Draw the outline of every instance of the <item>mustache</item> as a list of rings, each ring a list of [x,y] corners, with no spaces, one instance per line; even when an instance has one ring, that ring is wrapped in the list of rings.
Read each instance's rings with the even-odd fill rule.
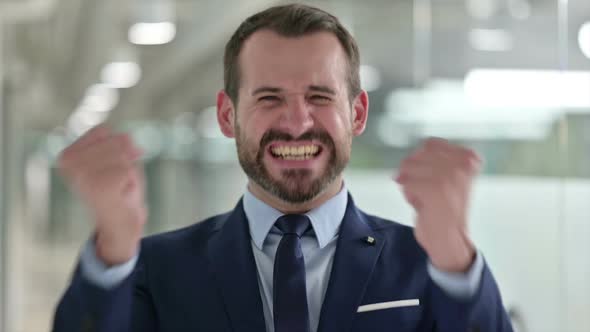
[[[306,141],[315,140],[320,142],[330,147],[334,147],[334,143],[330,135],[326,132],[322,130],[316,129],[310,130],[304,133],[298,137],[294,137],[290,134],[275,129],[271,129],[265,133],[261,139],[260,144],[261,150],[265,147],[270,143],[277,140],[289,142]]]

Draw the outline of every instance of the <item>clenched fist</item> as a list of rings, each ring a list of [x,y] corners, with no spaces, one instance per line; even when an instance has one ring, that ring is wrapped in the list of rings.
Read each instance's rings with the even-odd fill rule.
[[[470,194],[473,180],[478,172],[481,164],[481,159],[472,150],[451,144],[441,139],[428,139],[423,145],[401,163],[396,181],[401,185],[404,195],[416,212],[416,225],[414,230],[416,239],[426,252],[432,264],[438,269],[448,272],[464,272],[468,270],[474,260],[476,251],[468,235],[468,223],[467,219]]]
[[[81,199],[90,212],[95,223],[96,237],[96,254],[105,263],[109,265],[119,264],[129,260],[136,254],[147,217],[147,210],[144,200],[145,187],[142,169],[137,162],[142,152],[135,146],[127,134],[116,134],[103,126],[98,126],[89,131],[83,136],[63,151],[59,159],[60,172],[70,187]]]

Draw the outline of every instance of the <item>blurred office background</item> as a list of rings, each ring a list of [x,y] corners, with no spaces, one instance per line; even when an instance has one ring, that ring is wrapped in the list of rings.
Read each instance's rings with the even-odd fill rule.
[[[327,0],[306,2],[328,10],[339,16],[357,39],[361,49],[363,87],[370,92],[371,108],[368,131],[354,143],[353,158],[347,172],[347,184],[363,209],[411,225],[413,217],[396,184],[389,180],[400,160],[426,136],[440,136],[476,149],[486,160],[485,168],[476,185],[471,210],[471,233],[495,273],[518,332],[590,332],[590,81],[590,0]],[[236,160],[234,142],[223,137],[217,128],[214,105],[216,91],[222,87],[222,51],[226,40],[242,20],[259,9],[284,2],[269,0],[0,0],[0,332],[48,332],[54,307],[67,284],[79,250],[90,234],[90,223],[79,201],[69,192],[55,170],[55,160],[61,149],[90,127],[105,121],[120,130],[129,131],[145,151],[150,215],[148,234],[188,225],[210,215],[232,209],[247,183]]]

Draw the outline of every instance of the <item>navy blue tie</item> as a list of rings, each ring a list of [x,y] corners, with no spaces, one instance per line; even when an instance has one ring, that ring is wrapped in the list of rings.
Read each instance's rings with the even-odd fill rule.
[[[301,247],[300,238],[305,232],[310,224],[308,217],[304,215],[299,215],[291,214],[282,216],[276,221],[275,225],[283,234],[276,253],[274,265],[273,286],[273,307],[275,332],[309,332],[310,330],[306,289],[305,270],[304,259]]]

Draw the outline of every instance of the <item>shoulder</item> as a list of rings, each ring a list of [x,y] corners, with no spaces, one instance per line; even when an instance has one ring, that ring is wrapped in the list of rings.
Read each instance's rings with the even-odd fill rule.
[[[413,237],[413,227],[406,225],[400,223],[396,221],[387,219],[367,213],[361,209],[357,209],[359,215],[368,225],[373,230],[386,236]]]
[[[166,232],[148,236],[142,239],[141,248],[142,252],[148,251],[152,253],[155,252],[169,253],[170,251],[177,252],[180,250],[195,250],[204,249],[210,237],[219,231],[227,219],[231,212],[216,215],[186,227]]]
[[[347,214],[352,214],[352,217],[365,224],[371,229],[380,237],[385,237],[387,241],[394,240],[397,242],[401,241],[406,242],[410,245],[417,244],[414,235],[414,228],[410,226],[402,224],[396,221],[380,217],[366,212],[357,205],[356,204],[350,192],[348,198]]]
[[[396,221],[387,219],[369,214],[359,209],[358,212],[361,217],[375,233],[384,238],[386,242],[386,248],[392,249],[395,253],[403,253],[403,255],[410,259],[426,257],[425,253],[417,241],[414,234],[414,228],[410,226],[402,224]]]

